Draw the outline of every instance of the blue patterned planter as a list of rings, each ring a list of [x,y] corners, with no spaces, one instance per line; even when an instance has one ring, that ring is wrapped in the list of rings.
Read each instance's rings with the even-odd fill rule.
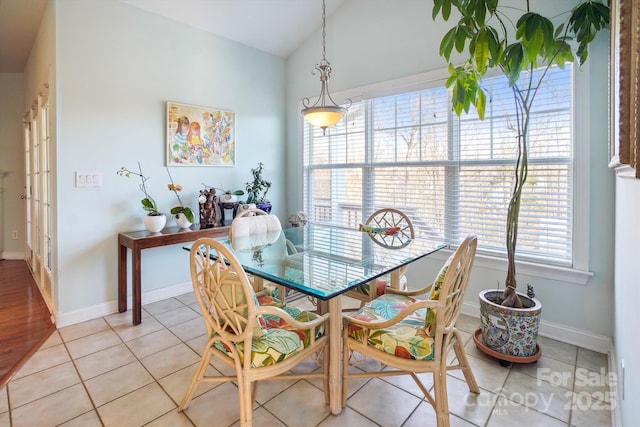
[[[479,295],[482,333],[485,345],[500,353],[513,356],[526,357],[534,355],[537,351],[536,345],[540,316],[542,307],[539,300],[530,298],[525,295],[518,293],[520,297],[533,303],[533,307],[519,309],[501,306],[489,301],[495,297],[503,294],[502,290],[493,289],[481,291]]]

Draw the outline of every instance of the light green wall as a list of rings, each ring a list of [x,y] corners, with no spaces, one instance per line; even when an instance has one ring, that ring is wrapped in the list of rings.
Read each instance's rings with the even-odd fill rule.
[[[86,0],[55,0],[55,72],[56,128],[57,258],[55,269],[58,285],[58,314],[62,315],[116,301],[117,295],[117,232],[143,228],[138,182],[115,175],[122,165],[133,169],[140,160],[145,175],[149,176],[149,190],[165,213],[178,201],[166,186],[169,181],[165,168],[165,118],[167,101],[231,110],[235,112],[236,167],[176,167],[171,170],[175,182],[184,186],[181,198],[197,212],[196,197],[203,184],[219,187],[242,188],[250,176],[250,169],[261,161],[265,164],[265,176],[274,183],[269,195],[276,214],[284,217],[284,152],[285,64],[284,60],[148,13],[116,1]],[[187,253],[177,246],[143,252],[143,292],[188,282]],[[75,188],[75,171],[96,171],[102,174],[102,186],[95,188]],[[31,76],[48,73],[53,59],[31,58]],[[40,39],[38,49],[50,41]]]
[[[430,71],[443,69],[447,65],[438,53],[439,41],[452,23],[434,22],[431,17],[432,2],[420,0],[404,0],[400,3],[383,0],[349,0],[327,20],[327,58],[332,64],[331,93],[335,93]],[[535,286],[537,295],[543,302],[543,321],[607,337],[613,336],[613,176],[607,165],[607,90],[608,38],[606,34],[600,34],[592,47],[587,65],[589,79],[588,107],[589,118],[581,122],[588,127],[588,141],[578,140],[577,144],[589,144],[589,207],[590,261],[589,268],[595,275],[584,285],[573,284],[520,275],[518,281],[524,290],[527,283]],[[298,102],[305,97],[316,98],[320,87],[318,77],[309,72],[321,57],[321,43],[320,32],[316,32],[287,61],[287,169],[290,176],[287,189],[288,211],[295,211],[301,204],[301,181],[295,178],[301,174],[301,118]],[[504,268],[496,270],[475,266],[466,302],[477,305],[477,295],[479,291],[503,282],[506,274]],[[426,260],[409,271],[420,280],[433,276],[437,271],[439,261]],[[566,8],[567,2],[549,2],[545,7]]]

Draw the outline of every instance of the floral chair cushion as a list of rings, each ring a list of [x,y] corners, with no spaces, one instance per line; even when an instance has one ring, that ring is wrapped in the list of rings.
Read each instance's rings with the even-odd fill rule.
[[[287,359],[296,354],[308,346],[310,342],[310,332],[298,330],[289,325],[277,316],[267,314],[262,316],[264,327],[262,336],[253,336],[251,354],[251,367],[258,367],[271,365]],[[281,301],[268,295],[258,297],[259,304],[263,306],[274,306],[282,309],[295,319],[302,322],[315,320],[319,316],[314,313],[301,310],[285,304]],[[214,345],[218,350],[228,353],[229,349],[226,344],[217,340]],[[244,342],[234,343],[242,361],[244,356]],[[316,330],[316,339],[324,334],[324,328],[319,326]]]
[[[434,339],[426,334],[425,321],[425,309],[416,311],[400,322],[387,328],[381,329],[370,329],[367,341],[368,345],[385,352],[403,358],[419,360],[432,360],[434,353]],[[413,298],[395,294],[384,294],[368,303],[358,311],[349,316],[364,321],[378,321],[390,319],[403,309],[417,300]],[[365,331],[358,326],[349,323],[348,332],[350,336],[364,343],[365,339]]]
[[[376,279],[376,296],[384,295],[386,288],[390,286],[390,274],[386,274]],[[365,284],[357,287],[353,289],[353,291],[361,294],[370,296],[370,288],[369,284]],[[399,289],[406,291],[408,288],[407,279],[405,275],[402,275],[400,278]]]
[[[231,308],[233,305],[240,306],[246,305],[246,300],[245,293],[238,290],[242,289],[239,277],[235,272],[229,271],[223,278],[219,285],[219,290],[214,297],[218,305],[223,309],[221,314],[228,323],[236,323],[236,315],[246,318],[247,314],[247,310],[242,310],[237,314],[233,311],[224,311],[224,308]],[[257,322],[254,322],[253,335],[257,337],[262,336],[266,327],[266,323],[262,315],[257,314]],[[256,306],[260,304],[252,287],[250,287],[252,297]]]
[[[440,290],[444,280],[444,278],[455,253],[453,253],[448,259],[442,267],[433,283],[429,297],[430,300],[438,300],[440,295]],[[427,308],[426,312],[425,323],[425,327],[428,335],[431,337],[435,336],[436,324],[436,310],[431,308]]]

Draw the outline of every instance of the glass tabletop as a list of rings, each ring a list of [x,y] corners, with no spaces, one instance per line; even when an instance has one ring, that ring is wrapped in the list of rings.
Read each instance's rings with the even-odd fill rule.
[[[286,229],[274,233],[231,240],[227,237],[218,239],[234,253],[247,272],[272,282],[277,283],[323,300],[327,300],[441,249],[445,245],[438,241],[418,239],[400,239],[380,234],[372,234],[355,230],[316,224],[308,224],[303,227]]]

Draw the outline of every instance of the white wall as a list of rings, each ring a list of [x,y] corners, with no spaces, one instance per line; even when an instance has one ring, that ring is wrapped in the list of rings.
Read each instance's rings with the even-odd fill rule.
[[[0,259],[23,259],[24,225],[24,202],[19,196],[24,193],[23,187],[24,177],[24,163],[22,154],[23,146],[23,129],[22,124],[24,101],[23,89],[24,85],[24,73],[2,73],[0,77],[0,148],[1,154],[0,159]],[[19,239],[12,239],[12,230],[17,230]]]
[[[284,218],[284,153],[285,67],[284,60],[148,13],[116,1],[84,0],[55,0],[55,62],[44,54],[30,59],[30,85],[37,85],[38,76],[53,74],[56,109],[55,122],[57,217],[57,256],[55,267],[58,285],[58,318],[73,318],[75,313],[93,309],[93,316],[114,305],[117,298],[117,233],[142,228],[141,194],[136,180],[117,176],[116,172],[122,165],[133,169],[140,160],[145,175],[149,176],[149,191],[166,213],[178,201],[166,186],[169,181],[165,168],[165,109],[167,100],[235,111],[236,167],[175,167],[171,169],[174,181],[185,187],[180,197],[197,212],[196,196],[204,183],[214,187],[242,188],[250,178],[250,169],[262,161],[265,165],[265,177],[274,183],[269,195],[276,213]],[[187,253],[178,246],[145,251],[143,255],[142,286],[144,292],[188,282]],[[75,171],[96,171],[102,174],[102,186],[97,188],[75,188]],[[51,41],[39,39],[36,51]]]
[[[591,47],[589,62],[585,66],[590,80],[585,86],[591,89],[588,94],[588,117],[581,122],[587,127],[588,140],[578,140],[577,144],[589,144],[589,208],[590,224],[588,231],[591,240],[589,269],[595,274],[584,284],[575,284],[519,274],[520,289],[526,289],[526,284],[532,284],[543,303],[542,317],[547,333],[565,339],[557,334],[567,332],[573,337],[597,334],[596,341],[606,348],[613,333],[613,175],[607,167],[607,88],[608,36],[602,33]],[[438,54],[440,39],[454,23],[434,22],[431,17],[432,2],[420,0],[403,0],[400,8],[397,2],[382,0],[349,0],[327,20],[327,57],[334,69],[330,81],[332,94],[342,91],[444,68],[446,64]],[[310,74],[313,65],[321,59],[321,34],[317,31],[287,61],[287,151],[288,173],[292,174],[287,189],[288,211],[294,211],[301,205],[302,189],[299,180],[293,178],[301,175],[301,118],[298,102],[305,97],[317,97],[319,86],[318,77]],[[480,290],[496,286],[496,282],[505,283],[504,263],[498,270],[479,267],[477,262],[466,299],[468,306],[477,306],[477,295]],[[436,274],[440,261],[426,261],[410,270],[412,276],[418,278],[431,277]]]
[[[616,229],[615,234],[616,244],[615,251],[616,255],[615,268],[615,333],[614,337],[616,358],[615,363],[618,376],[617,389],[617,398],[620,405],[621,419],[620,425],[629,426],[636,425],[640,417],[640,409],[637,404],[640,393],[640,368],[638,356],[640,352],[640,344],[637,338],[637,328],[640,323],[640,312],[637,306],[640,299],[640,293],[638,267],[638,247],[640,240],[640,228],[637,221],[640,216],[640,180],[627,177],[618,177],[616,181]],[[622,377],[622,364],[624,364],[624,383]]]

